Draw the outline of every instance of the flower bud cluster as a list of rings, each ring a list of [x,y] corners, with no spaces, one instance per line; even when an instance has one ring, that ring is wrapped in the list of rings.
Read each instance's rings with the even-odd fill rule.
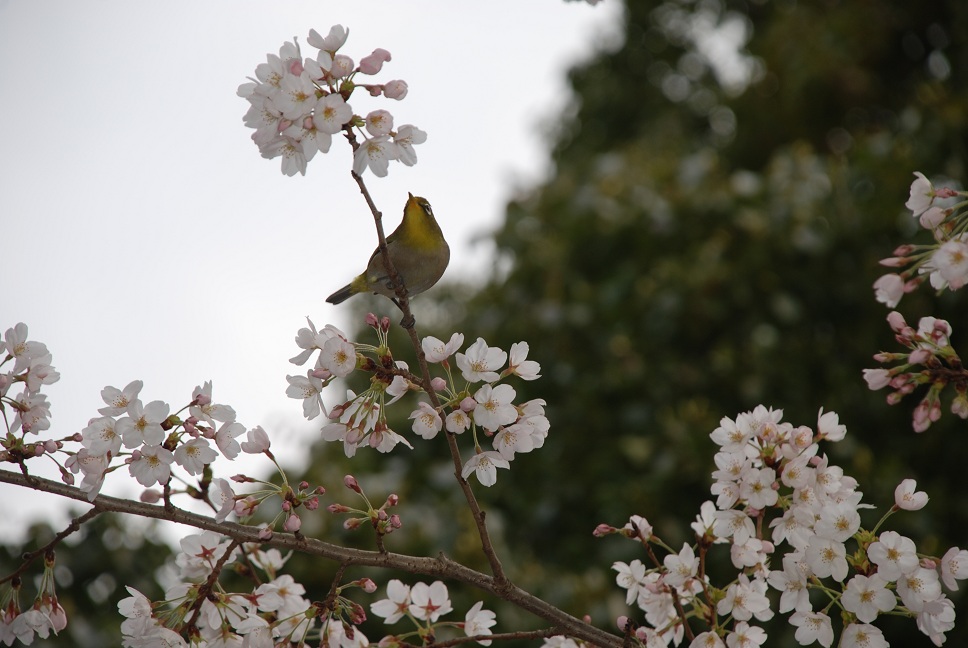
[[[311,29],[307,41],[318,52],[313,56],[304,58],[297,40],[283,44],[278,55],[268,54],[266,63],[257,66],[254,79],[240,86],[237,93],[251,104],[244,118],[245,125],[256,130],[251,136],[264,158],[282,157],[282,172],[287,175],[305,174],[308,162],[318,153],[328,153],[334,136],[344,131],[354,149],[354,170],[361,175],[367,167],[380,178],[387,175],[389,161],[398,161],[408,166],[415,165],[417,157],[413,147],[426,141],[426,133],[409,124],[394,128],[394,115],[383,109],[371,111],[365,117],[355,114],[349,101],[355,89],[362,88],[371,96],[400,101],[407,95],[408,87],[404,80],[393,80],[380,84],[364,83],[359,77],[376,75],[391,58],[390,53],[380,47],[361,59],[358,65],[341,51],[349,31],[336,24],[325,37]],[[362,143],[357,143],[356,132],[362,137]]]
[[[52,634],[56,635],[66,628],[68,620],[65,609],[61,606],[56,593],[54,573],[55,559],[53,550],[48,550],[45,556],[45,567],[34,603],[29,609],[23,610],[20,605],[19,596],[22,583],[19,577],[15,577],[0,597],[0,642],[9,647],[15,641],[30,645],[35,638],[46,639]]]
[[[717,500],[705,502],[692,526],[697,540],[677,551],[657,537],[647,520],[635,515],[623,529],[599,524],[594,535],[622,534],[643,545],[649,560],[614,563],[618,583],[627,593],[626,601],[644,612],[644,623],[634,634],[646,645],[680,645],[688,635],[690,648],[765,645],[767,633],[756,623],[768,621],[777,613],[788,615],[800,645],[816,643],[828,648],[835,642],[831,614],[836,612],[845,620],[840,646],[888,646],[874,620],[885,614],[915,618],[918,628],[939,646],[954,623],[955,609],[942,590],[942,582],[950,591],[958,588],[956,580],[968,577],[968,551],[953,547],[942,557],[925,557],[907,537],[880,527],[896,511],[921,509],[929,498],[907,479],[896,488],[894,506],[869,530],[862,527],[861,510],[874,508],[864,503],[856,482],[820,452],[820,441],[842,441],[847,431],[835,413],[821,411],[816,429],[782,422],[782,411],[759,407],[734,419],[724,418],[710,437],[719,446],[711,491]],[[716,585],[705,572],[708,554],[717,545],[726,545],[738,576],[728,584]],[[767,594],[771,588],[780,592],[778,603]],[[691,617],[703,621],[700,628],[689,625]],[[660,561],[656,549],[666,553]]]
[[[890,308],[895,308],[905,293],[913,291],[927,279],[937,292],[945,289],[956,290],[968,283],[968,209],[968,201],[963,200],[953,205],[942,205],[947,199],[968,197],[968,192],[960,191],[945,187],[937,188],[921,172],[915,172],[916,178],[910,188],[910,197],[905,205],[919,221],[922,227],[932,232],[935,242],[927,245],[903,245],[896,249],[893,255],[880,261],[883,266],[898,268],[907,267],[902,272],[883,275],[874,282],[875,298]]]
[[[422,348],[427,362],[441,367],[445,375],[432,378],[430,387],[441,401],[440,409],[427,402],[420,402],[410,415],[413,432],[428,441],[444,430],[457,436],[470,429],[475,452],[463,467],[464,479],[473,473],[484,486],[496,483],[497,468],[508,468],[516,455],[542,447],[551,425],[544,414],[544,401],[539,399],[517,404],[513,386],[500,382],[513,375],[527,381],[539,378],[540,367],[537,362],[527,359],[529,348],[526,342],[513,343],[509,352],[488,345],[481,337],[462,353],[457,352],[463,344],[463,335],[455,333],[446,344],[432,336],[422,340]],[[303,351],[290,361],[300,366],[317,353],[314,366],[305,377],[289,376],[288,396],[303,400],[304,415],[311,420],[324,411],[320,391],[336,377],[345,377],[356,369],[371,373],[370,388],[359,394],[347,392],[346,399],[327,413],[329,422],[320,429],[324,440],[342,442],[347,456],[352,457],[360,447],[366,445],[387,453],[399,444],[414,447],[405,437],[389,428],[385,410],[410,391],[424,391],[422,380],[410,372],[406,363],[393,360],[387,341],[389,321],[369,315],[366,321],[379,337],[377,346],[350,342],[344,334],[331,325],[318,332],[312,322],[297,333],[296,342]],[[460,377],[456,377],[449,359],[454,353]],[[490,439],[491,451],[481,447],[485,439]]]
[[[898,311],[893,311],[886,317],[898,343],[907,348],[909,352],[897,353],[880,352],[873,357],[885,367],[863,370],[864,379],[871,390],[877,390],[888,387],[892,390],[887,397],[888,404],[896,404],[922,386],[928,386],[928,391],[919,402],[913,413],[913,429],[917,432],[923,432],[941,417],[941,393],[950,384],[955,392],[950,411],[963,419],[968,418],[968,374],[959,356],[950,344],[952,328],[947,321],[928,316],[920,319],[917,331],[909,325]]]
[[[370,502],[357,480],[351,475],[345,475],[343,484],[349,489],[358,494],[365,503],[366,510],[357,509],[338,503],[330,504],[326,509],[332,513],[337,514],[349,513],[353,515],[344,521],[343,526],[348,530],[355,530],[367,524],[375,530],[378,537],[382,537],[402,527],[402,521],[398,514],[388,512],[387,509],[397,506],[401,500],[397,494],[390,494],[381,507],[375,508]]]

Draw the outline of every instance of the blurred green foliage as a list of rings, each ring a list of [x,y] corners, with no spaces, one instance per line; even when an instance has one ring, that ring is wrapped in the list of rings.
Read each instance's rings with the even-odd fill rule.
[[[499,255],[492,279],[482,288],[456,286],[431,309],[432,332],[460,331],[506,349],[518,340],[527,340],[544,376],[534,383],[515,383],[519,398],[545,398],[553,428],[544,449],[518,458],[492,489],[479,488],[519,583],[577,614],[588,612],[603,624],[626,609],[607,567],[612,560],[641,557],[632,542],[591,539],[591,531],[599,521],[621,526],[632,512],[646,516],[672,545],[691,540],[688,525],[709,493],[714,447],[708,436],[721,419],[763,404],[784,410],[787,421],[815,426],[819,409],[837,411],[848,429],[848,439],[825,449],[879,509],[866,519],[871,525],[891,503],[895,484],[914,476],[933,498],[927,511],[895,517],[889,526],[917,538],[921,551],[940,554],[953,544],[965,545],[968,517],[959,470],[966,450],[964,422],[949,414],[922,436],[911,432],[910,415],[916,399],[888,408],[884,392],[870,393],[860,375],[875,352],[896,346],[870,286],[884,270],[877,261],[921,233],[904,205],[914,170],[958,185],[968,177],[968,3],[885,0],[805,2],[641,1],[627,2],[623,40],[571,72],[575,95],[553,138],[551,176],[538,186],[521,189],[495,236]],[[899,309],[913,322],[928,313],[951,320],[962,349],[965,304],[922,291],[905,297]],[[931,644],[909,621],[889,629],[911,645]],[[948,637],[955,644],[968,642],[964,624]]]

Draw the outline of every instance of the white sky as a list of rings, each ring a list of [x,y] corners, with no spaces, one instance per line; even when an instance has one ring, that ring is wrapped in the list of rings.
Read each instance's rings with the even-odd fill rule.
[[[568,100],[564,70],[615,37],[620,4],[609,0],[597,6],[559,0],[490,0],[484,3],[431,0],[273,1],[0,0],[0,241],[3,257],[0,332],[23,320],[32,339],[47,343],[62,380],[44,390],[52,404],[52,437],[79,432],[101,405],[100,389],[143,379],[142,401],[164,400],[177,409],[189,401],[194,386],[213,380],[215,402],[233,405],[246,428],[262,424],[290,463],[318,438],[319,423],[302,420],[300,403],[285,397],[286,375],[301,372],[287,360],[298,351],[292,340],[308,314],[316,324],[346,326],[347,309],[327,305],[323,299],[361,270],[375,244],[372,221],[349,173],[350,148],[336,137],[330,154],[314,158],[305,177],[283,177],[277,160],[262,160],[241,120],[248,105],[235,91],[266,57],[296,35],[303,46],[310,27],[324,34],[337,22],[351,29],[344,51],[357,61],[378,46],[394,55],[376,81],[404,78],[411,89],[404,102],[374,101],[361,90],[351,103],[359,114],[381,106],[393,112],[397,124],[413,123],[430,134],[414,168],[392,163],[389,178],[365,177],[390,231],[396,226],[407,191],[429,198],[453,249],[450,278],[490,273],[490,246],[470,244],[474,236],[494,229],[515,186],[525,186],[549,171],[543,134]],[[0,541],[16,537],[23,520],[61,509],[49,498],[0,484]],[[125,470],[109,478],[103,493],[137,495]],[[247,468],[218,460],[215,474],[226,476]]]

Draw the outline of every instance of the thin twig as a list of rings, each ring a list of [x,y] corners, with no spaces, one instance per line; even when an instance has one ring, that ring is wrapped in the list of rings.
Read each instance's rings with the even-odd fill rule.
[[[62,531],[55,535],[53,539],[45,545],[33,551],[25,552],[22,556],[22,563],[19,568],[7,576],[0,578],[0,585],[17,577],[24,572],[37,557],[45,554],[67,537],[80,529],[81,525],[100,514],[102,511],[96,507],[79,517],[73,518],[68,526]],[[34,484],[34,482],[40,478],[29,476],[26,480],[26,486],[31,487],[36,487],[40,483]]]
[[[441,404],[432,386],[429,368],[415,326],[415,320],[410,309],[408,296],[406,288],[393,265],[388,253],[382,222],[382,214],[377,208],[361,176],[354,171],[350,171],[372,213],[376,227],[380,251],[389,276],[396,290],[397,299],[396,303],[403,313],[402,326],[408,333],[417,358],[422,379],[419,383],[428,395],[434,408],[443,421],[444,417]],[[463,462],[455,436],[450,433],[445,433],[455,468],[455,476],[468,504],[477,528],[483,551],[488,561],[495,579],[501,584],[510,584],[489,535],[485,520],[485,513],[481,508],[468,482],[462,476]],[[355,153],[359,145],[351,130],[347,129],[347,137]]]
[[[223,569],[225,564],[233,552],[241,543],[237,540],[233,539],[230,544],[222,555],[218,560],[206,580],[199,588],[196,599],[193,604],[190,610],[191,616],[186,627],[194,630],[197,629],[195,625],[203,604],[212,591],[217,580]]]

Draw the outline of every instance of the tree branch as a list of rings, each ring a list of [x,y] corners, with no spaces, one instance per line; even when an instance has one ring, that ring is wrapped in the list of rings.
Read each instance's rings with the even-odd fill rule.
[[[215,519],[173,507],[169,508],[102,495],[90,502],[86,493],[78,488],[50,480],[33,476],[28,478],[21,474],[0,469],[0,481],[57,495],[93,506],[99,511],[120,513],[168,521],[218,533],[241,543],[254,543],[283,550],[294,550],[310,555],[341,562],[348,566],[366,566],[396,570],[461,582],[506,601],[558,627],[561,633],[581,639],[602,647],[619,648],[622,642],[620,638],[570,615],[512,584],[469,568],[441,554],[435,558],[411,556],[389,552],[383,553],[348,548],[311,538],[298,539],[293,534],[277,533],[267,542],[259,539],[260,528],[231,522],[217,523]]]
[[[65,538],[80,529],[81,525],[103,512],[96,507],[79,517],[73,518],[67,528],[60,532],[48,543],[39,549],[23,554],[21,566],[10,574],[4,577],[0,578],[0,585],[15,578],[25,571],[30,564],[39,556],[45,554]],[[31,476],[24,480],[26,483],[27,487],[34,487],[34,483],[38,478]]]

